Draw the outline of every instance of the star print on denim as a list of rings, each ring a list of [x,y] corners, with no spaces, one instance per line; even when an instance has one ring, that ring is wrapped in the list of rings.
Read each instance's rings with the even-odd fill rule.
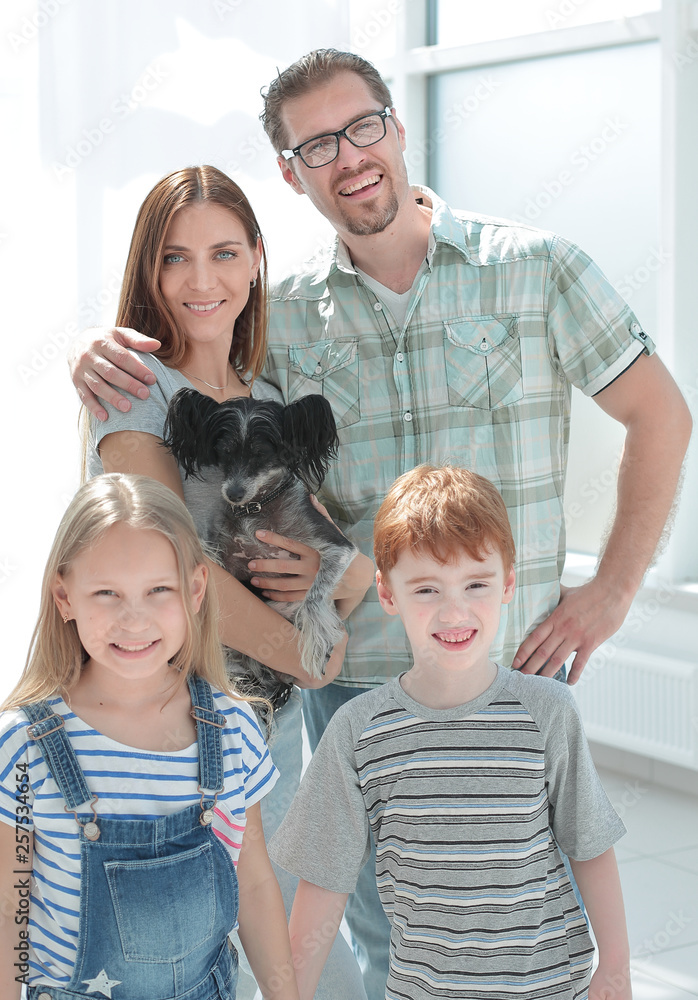
[[[88,986],[87,993],[100,993],[111,1000],[113,987],[119,985],[121,981],[115,980],[110,980],[105,970],[102,969],[98,976],[91,980],[83,980],[82,982]]]

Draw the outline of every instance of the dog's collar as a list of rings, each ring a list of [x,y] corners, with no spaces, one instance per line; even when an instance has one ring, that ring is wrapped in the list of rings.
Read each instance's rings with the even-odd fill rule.
[[[289,478],[277,489],[259,500],[251,501],[246,504],[238,505],[231,505],[232,511],[235,516],[246,516],[260,513],[263,506],[275,499],[291,486],[294,478]]]

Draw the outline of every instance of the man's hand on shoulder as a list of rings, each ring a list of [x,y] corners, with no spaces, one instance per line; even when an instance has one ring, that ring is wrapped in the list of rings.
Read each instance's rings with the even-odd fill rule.
[[[131,403],[116,390],[121,389],[142,399],[148,398],[149,392],[148,385],[155,383],[155,376],[129,350],[152,352],[160,346],[160,342],[128,328],[93,328],[83,331],[73,342],[68,354],[68,362],[72,379],[82,403],[97,419],[104,421],[108,419],[108,412],[99,404],[99,397],[124,412],[130,409]]]
[[[597,577],[577,588],[562,587],[560,601],[551,615],[535,628],[519,647],[512,666],[526,673],[554,676],[572,654],[576,653],[568,678],[568,684],[574,684],[578,680],[592,652],[620,628],[630,607],[630,602],[625,595],[612,594]]]

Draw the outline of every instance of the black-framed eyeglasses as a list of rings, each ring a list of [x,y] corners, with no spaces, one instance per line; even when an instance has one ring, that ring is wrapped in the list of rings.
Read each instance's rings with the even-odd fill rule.
[[[322,134],[307,140],[293,149],[282,150],[281,154],[287,161],[297,154],[308,168],[317,168],[332,162],[339,155],[339,140],[343,136],[355,146],[360,148],[373,145],[386,136],[386,119],[391,116],[391,109],[386,107],[383,111],[365,115],[348,124],[345,128],[332,133]]]

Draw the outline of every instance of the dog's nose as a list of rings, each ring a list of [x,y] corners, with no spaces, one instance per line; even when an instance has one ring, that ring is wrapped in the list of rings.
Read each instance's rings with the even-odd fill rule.
[[[225,495],[231,503],[239,503],[244,496],[244,488],[239,484],[231,483],[225,486]]]

